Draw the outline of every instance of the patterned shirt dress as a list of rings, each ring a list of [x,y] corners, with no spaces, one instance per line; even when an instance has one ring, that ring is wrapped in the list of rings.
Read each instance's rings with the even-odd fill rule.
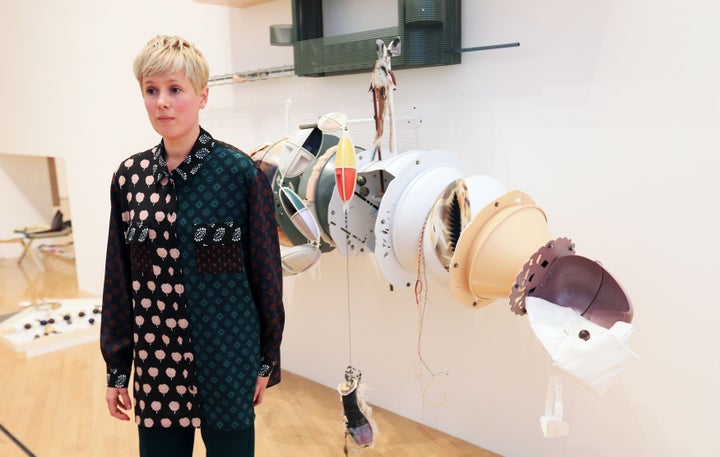
[[[201,423],[217,430],[241,430],[251,425],[254,419],[253,398],[257,376],[270,374],[269,387],[280,382],[280,346],[284,324],[282,296],[282,273],[272,191],[266,177],[246,154],[230,145],[213,139],[203,128],[187,159],[169,173],[163,144],[125,159],[114,174],[111,187],[111,206],[101,324],[101,351],[106,362],[108,387],[133,387],[136,424],[148,427],[199,427]]]

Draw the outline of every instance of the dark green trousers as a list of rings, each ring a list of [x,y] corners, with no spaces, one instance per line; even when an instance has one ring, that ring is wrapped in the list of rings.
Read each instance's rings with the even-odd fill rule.
[[[155,428],[147,428],[139,425],[139,437],[140,457],[192,457],[195,435],[195,428],[173,428],[169,429]],[[254,457],[254,424],[245,429],[237,431],[219,431],[213,430],[208,427],[201,427],[201,435],[207,451],[206,457]]]

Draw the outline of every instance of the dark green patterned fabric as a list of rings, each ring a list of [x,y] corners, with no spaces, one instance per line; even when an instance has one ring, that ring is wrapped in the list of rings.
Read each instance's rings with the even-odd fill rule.
[[[196,231],[207,223],[230,223],[244,234],[248,233],[247,201],[237,196],[248,195],[248,188],[254,185],[256,170],[254,164],[247,156],[229,148],[216,145],[212,153],[205,159],[198,173],[189,180],[176,182],[178,205],[178,232],[179,248],[183,254],[185,290],[191,324],[190,328],[196,359],[199,393],[204,422],[208,421],[217,430],[231,430],[248,427],[255,417],[252,402],[260,356],[260,326],[248,280],[242,268],[232,267],[214,274],[199,274],[198,252],[208,248],[195,240]],[[240,240],[222,243],[221,249],[239,252],[242,259],[249,259],[249,252]],[[224,270],[222,261],[217,269]]]

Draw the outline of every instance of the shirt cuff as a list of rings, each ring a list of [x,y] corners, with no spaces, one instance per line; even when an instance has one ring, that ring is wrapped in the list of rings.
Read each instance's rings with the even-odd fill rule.
[[[274,368],[277,362],[268,359],[264,357],[261,357],[260,366],[258,373],[258,377],[268,377],[271,375]]]
[[[107,368],[107,387],[116,388],[127,388],[129,384],[129,372],[115,368]]]

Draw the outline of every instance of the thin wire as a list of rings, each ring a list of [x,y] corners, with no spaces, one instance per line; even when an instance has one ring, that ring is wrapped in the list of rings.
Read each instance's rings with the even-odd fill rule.
[[[351,298],[350,293],[350,282],[349,261],[350,253],[349,250],[346,254],[346,274],[347,296],[348,322],[348,342],[349,362],[349,366],[353,366],[352,363],[352,342],[351,319],[351,306],[350,302]],[[346,245],[346,249],[348,249],[349,240],[348,221],[348,209],[346,208],[344,209],[345,221]]]

